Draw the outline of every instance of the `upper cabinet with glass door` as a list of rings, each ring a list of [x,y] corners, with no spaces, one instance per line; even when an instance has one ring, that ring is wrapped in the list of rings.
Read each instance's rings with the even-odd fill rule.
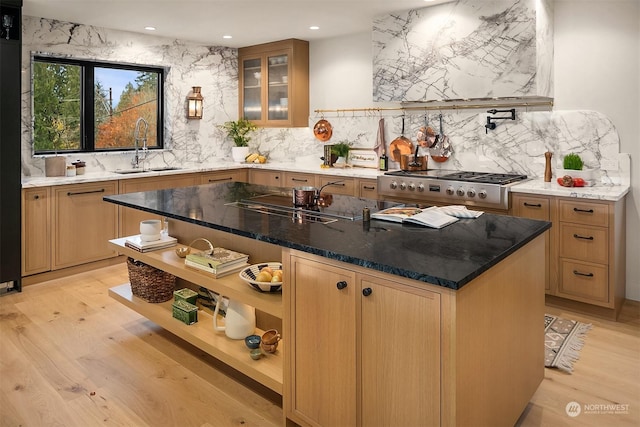
[[[242,48],[238,50],[239,70],[239,116],[250,120],[260,127],[301,127],[308,126],[309,108],[309,55],[308,42],[295,39],[281,41]]]

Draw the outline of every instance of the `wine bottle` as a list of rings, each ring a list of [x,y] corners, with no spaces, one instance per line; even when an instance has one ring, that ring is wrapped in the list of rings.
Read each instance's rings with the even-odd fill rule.
[[[384,149],[379,159],[379,170],[383,171],[387,171],[388,169],[388,157],[386,154],[386,153]]]

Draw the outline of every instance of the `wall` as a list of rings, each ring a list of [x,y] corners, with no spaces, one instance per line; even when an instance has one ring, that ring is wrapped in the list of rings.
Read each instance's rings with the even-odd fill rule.
[[[564,0],[555,2],[555,101],[557,109],[586,109],[598,111],[611,118],[619,134],[621,151],[631,153],[631,191],[627,198],[627,298],[640,300],[640,264],[637,260],[640,253],[640,168],[640,3],[636,0],[585,1],[579,0]]]

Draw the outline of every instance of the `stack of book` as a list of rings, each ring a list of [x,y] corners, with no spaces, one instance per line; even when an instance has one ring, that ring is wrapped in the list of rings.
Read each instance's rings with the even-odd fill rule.
[[[185,265],[189,267],[193,268],[213,274],[217,278],[225,276],[239,271],[249,266],[248,261],[248,255],[220,247],[215,247],[212,253],[208,254],[203,252],[188,254],[185,259]]]
[[[142,241],[141,236],[137,235],[127,237],[125,241],[125,246],[139,252],[146,252],[171,247],[177,245],[177,239],[173,237],[163,234],[161,234],[161,238],[159,240],[151,241]]]

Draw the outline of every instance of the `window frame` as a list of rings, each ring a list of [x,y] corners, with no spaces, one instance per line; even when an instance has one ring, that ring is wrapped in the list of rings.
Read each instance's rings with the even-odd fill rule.
[[[157,100],[156,146],[148,147],[149,150],[164,150],[164,125],[165,121],[164,110],[164,88],[167,71],[165,67],[113,62],[78,59],[70,57],[59,57],[40,53],[32,54],[32,94],[33,92],[34,66],[35,62],[44,62],[48,63],[72,65],[81,67],[81,83],[80,132],[81,136],[80,149],[76,150],[57,150],[57,153],[110,153],[135,151],[135,147],[126,147],[95,149],[95,93],[93,89],[94,84],[95,68],[109,68],[123,70],[158,73]],[[56,150],[44,150],[36,151],[35,146],[33,127],[35,123],[35,102],[32,95],[32,118],[31,133],[32,151],[34,155],[46,155],[55,154]]]

